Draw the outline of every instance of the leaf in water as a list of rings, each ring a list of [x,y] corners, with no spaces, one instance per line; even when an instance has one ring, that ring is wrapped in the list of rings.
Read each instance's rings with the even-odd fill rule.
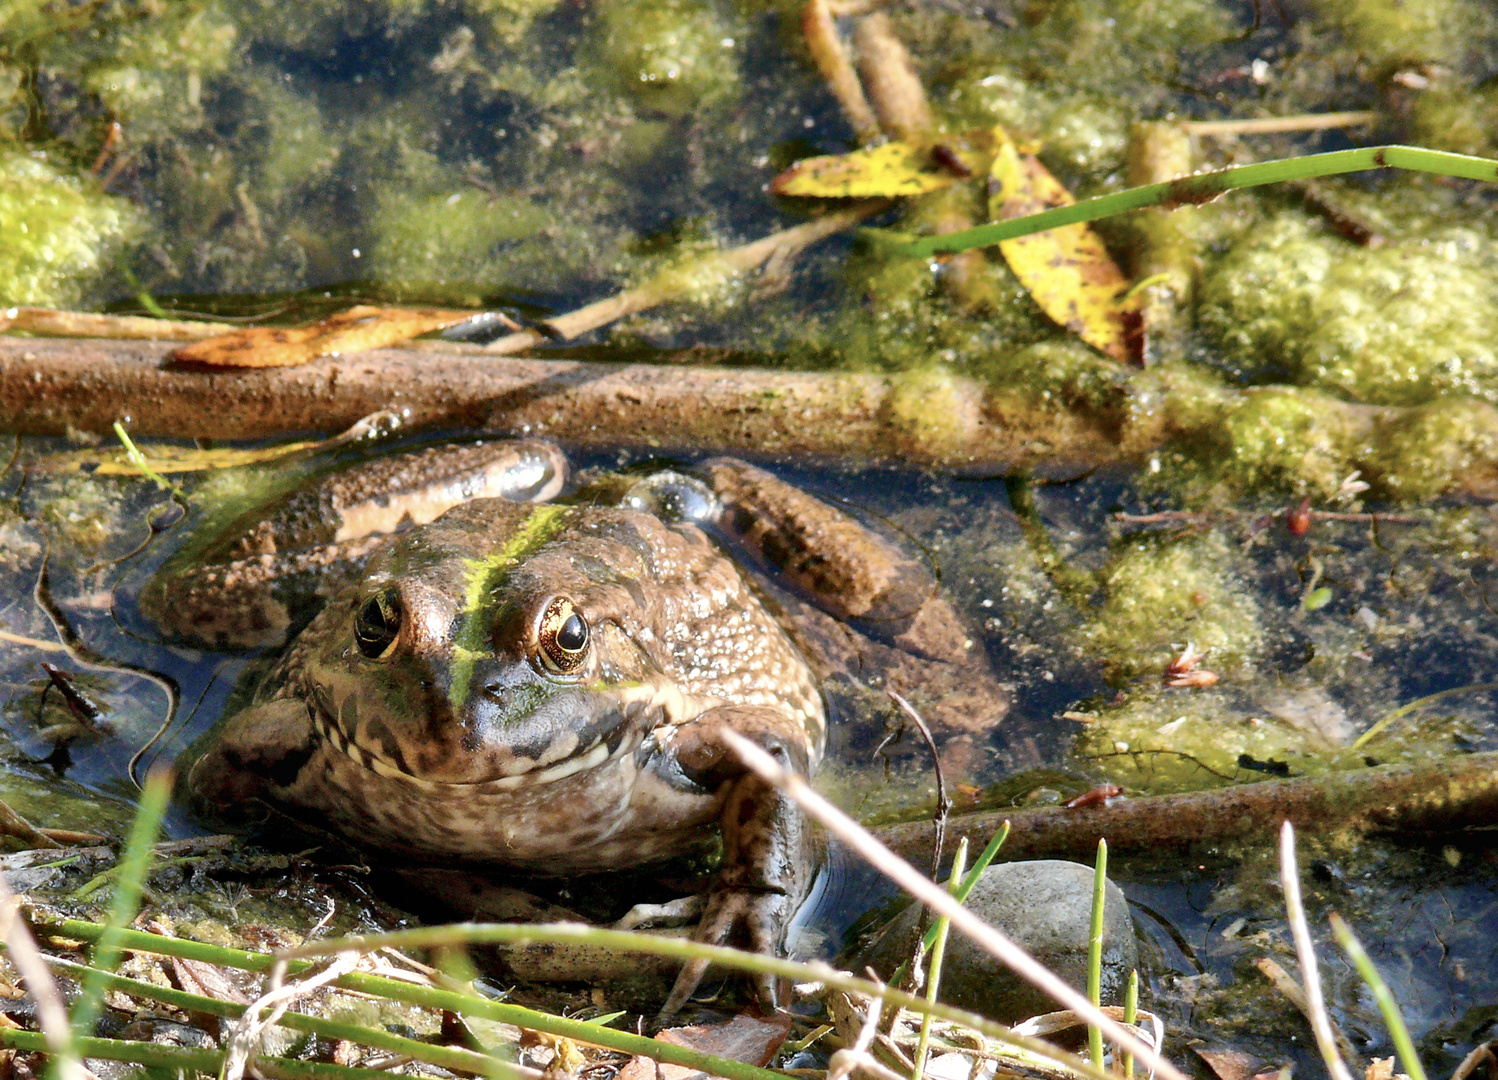
[[[759,1066],[767,1066],[788,1036],[791,1024],[790,1016],[782,1014],[765,1021],[742,1012],[728,1022],[666,1029],[655,1036],[656,1040]],[[684,1066],[654,1061],[637,1055],[619,1069],[618,1080],[690,1080],[703,1075],[699,1070]]]
[[[1303,599],[1302,604],[1303,610],[1310,612],[1318,610],[1328,604],[1332,598],[1332,590],[1328,587],[1322,586],[1308,592]]]
[[[269,462],[323,445],[317,442],[302,441],[250,449],[224,448],[201,449],[189,446],[155,445],[143,451],[145,464],[154,472],[172,474],[232,468]],[[102,476],[139,476],[140,470],[123,449],[104,450],[98,449],[68,452],[49,456],[37,462],[38,472],[82,472]]]
[[[771,181],[771,192],[778,195],[829,198],[863,198],[913,196],[939,190],[959,180],[986,171],[992,155],[992,135],[987,132],[975,132],[965,140],[957,139],[932,145],[894,142],[841,155],[817,157],[801,160]]]
[[[1009,266],[1045,313],[1089,344],[1119,362],[1141,362],[1134,303],[1120,300],[1130,283],[1109,254],[1100,237],[1083,222],[999,243],[999,248]],[[1005,140],[999,148],[991,167],[990,216],[999,221],[1074,203],[1072,196],[1036,159]]]
[[[347,354],[387,346],[436,330],[448,328],[476,317],[478,312],[429,309],[396,309],[359,305],[307,327],[289,328],[257,327],[215,337],[178,348],[170,355],[174,361],[217,367],[252,367],[297,366],[323,356]]]

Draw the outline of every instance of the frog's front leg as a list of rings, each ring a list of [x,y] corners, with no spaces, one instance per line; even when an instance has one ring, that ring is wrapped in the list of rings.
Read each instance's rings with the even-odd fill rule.
[[[723,853],[721,871],[708,897],[694,939],[710,944],[730,944],[769,955],[783,955],[787,930],[812,878],[815,850],[805,817],[792,800],[751,772],[727,746],[722,734],[728,730],[757,744],[787,769],[809,776],[813,753],[805,727],[786,713],[764,706],[724,706],[710,710],[671,733],[667,757],[688,780],[708,790],[727,790],[721,817]],[[685,965],[661,1013],[666,1017],[679,1010],[698,985],[709,964],[696,959]],[[779,997],[776,978],[764,973],[755,977],[755,989],[764,1008],[773,1012]]]

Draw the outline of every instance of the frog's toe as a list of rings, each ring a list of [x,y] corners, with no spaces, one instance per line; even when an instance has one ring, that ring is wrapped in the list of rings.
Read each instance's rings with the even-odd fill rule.
[[[716,891],[709,896],[703,917],[694,935],[694,940],[711,945],[733,945],[768,956],[781,955],[785,930],[797,906],[794,898],[777,891],[729,888]],[[670,1017],[682,1008],[698,987],[709,965],[707,960],[691,960],[684,966],[660,1014],[661,1018]],[[779,979],[768,973],[756,973],[753,980],[757,998],[766,1013],[774,1013],[780,1002]]]
[[[662,904],[636,904],[611,927],[617,930],[632,930],[644,927],[679,926],[687,924],[701,916],[704,906],[704,899],[699,893]]]

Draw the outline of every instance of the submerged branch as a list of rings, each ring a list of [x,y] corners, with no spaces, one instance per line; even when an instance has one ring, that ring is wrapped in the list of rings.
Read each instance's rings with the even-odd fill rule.
[[[402,410],[411,426],[448,426],[548,436],[579,445],[628,445],[750,453],[789,453],[894,458],[939,465],[1021,466],[1059,458],[1085,467],[1128,458],[1102,423],[1048,413],[1006,413],[989,407],[982,384],[958,378],[944,395],[944,426],[933,431],[906,418],[910,389],[898,376],[777,372],[767,370],[511,359],[453,345],[376,350],[344,358],[322,358],[299,368],[204,372],[173,368],[165,344],[114,341],[0,338],[0,413],[12,430],[26,434],[63,434],[71,430],[108,432],[115,420],[128,415],[135,436],[249,439],[299,432],[342,429],[375,411]]]
[[[1133,798],[1082,808],[999,809],[958,816],[947,825],[953,835],[985,836],[1007,819],[1013,828],[1002,852],[1006,859],[1064,856],[1088,858],[1103,837],[1115,853],[1176,853],[1222,846],[1269,842],[1288,819],[1302,834],[1439,833],[1486,825],[1498,819],[1498,751],[1442,758],[1417,765],[1381,766],[1310,777],[1266,781],[1191,793]],[[888,847],[907,858],[919,858],[930,850],[932,823],[923,821],[872,830]]]

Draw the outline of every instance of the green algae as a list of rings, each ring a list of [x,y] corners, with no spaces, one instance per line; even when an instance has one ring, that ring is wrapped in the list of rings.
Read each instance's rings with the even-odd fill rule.
[[[1369,751],[1353,745],[1356,730],[1345,708],[1321,686],[1303,682],[1297,685],[1233,686],[1185,691],[1162,686],[1132,689],[1124,701],[1099,710],[1084,728],[1074,752],[1113,782],[1137,791],[1165,794],[1284,776],[1316,775],[1367,768]],[[1470,720],[1459,715],[1437,713],[1408,725],[1376,745],[1379,764],[1424,764],[1459,752],[1476,731]]]
[[[1498,401],[1498,252],[1491,239],[1472,229],[1450,228],[1404,237],[1375,250],[1357,248],[1301,214],[1283,213],[1244,237],[1204,280],[1201,319],[1237,370],[1248,378],[1282,372],[1292,381],[1372,404],[1419,405],[1443,394],[1464,393]]]
[[[691,111],[722,103],[736,92],[739,83],[736,50],[738,32],[709,5],[691,0],[618,0],[599,9],[593,44],[598,63],[616,90],[630,97],[641,109],[677,118]]]
[[[1341,34],[1347,47],[1373,68],[1386,72],[1398,66],[1429,64],[1457,68],[1465,66],[1472,52],[1473,41],[1493,34],[1498,28],[1491,6],[1476,0],[1424,0],[1417,4],[1402,0],[1318,0],[1314,7],[1316,30],[1335,30]]]
[[[123,247],[143,225],[135,207],[122,199],[100,194],[95,184],[52,166],[42,157],[0,152],[0,234],[7,238],[0,248],[0,303],[51,306],[75,305],[89,292]]]
[[[1176,538],[1142,537],[1124,541],[1099,576],[1105,593],[1102,602],[1079,637],[1114,678],[1163,669],[1189,643],[1211,656],[1213,665],[1231,671],[1252,665],[1264,646],[1264,631],[1258,606],[1249,590],[1233,571],[1233,552],[1216,532],[1200,536]]]

